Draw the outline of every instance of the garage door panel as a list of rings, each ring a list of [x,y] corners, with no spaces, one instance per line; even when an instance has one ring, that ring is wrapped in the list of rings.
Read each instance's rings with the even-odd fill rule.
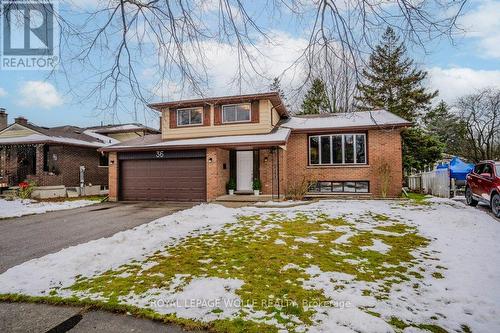
[[[206,167],[204,158],[184,158],[182,159],[146,160],[122,160],[120,167],[120,192],[122,200],[147,200],[170,201],[206,201]]]

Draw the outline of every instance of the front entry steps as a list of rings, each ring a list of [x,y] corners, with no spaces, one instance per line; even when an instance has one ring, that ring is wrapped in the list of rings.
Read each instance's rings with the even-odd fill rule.
[[[252,190],[246,191],[237,190],[233,193],[235,193],[235,195],[253,195],[253,191]]]

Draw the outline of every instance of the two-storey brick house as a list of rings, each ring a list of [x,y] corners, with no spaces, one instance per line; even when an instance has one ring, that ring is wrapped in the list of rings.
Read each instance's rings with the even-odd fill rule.
[[[304,181],[310,184],[309,191],[313,194],[339,194],[379,196],[381,191],[380,165],[390,165],[389,196],[399,196],[402,183],[402,166],[401,129],[410,125],[407,121],[386,111],[379,111],[307,116],[290,116],[277,93],[266,93],[187,100],[152,104],[151,108],[161,113],[161,134],[151,135],[102,148],[110,157],[109,178],[110,200],[210,201],[227,193],[226,185],[231,178],[236,181],[236,193],[252,193],[252,183],[256,178],[261,181],[263,194],[283,195],[291,188]]]

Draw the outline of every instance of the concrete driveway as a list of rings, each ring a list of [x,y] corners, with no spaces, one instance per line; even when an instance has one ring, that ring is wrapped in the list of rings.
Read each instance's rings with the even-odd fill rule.
[[[171,203],[159,202],[123,203],[105,203],[74,209],[0,220],[0,274],[8,269],[31,259],[38,258],[48,254],[57,252],[64,248],[104,237],[108,237],[118,232],[152,221],[156,219],[193,206],[191,203]]]
[[[189,203],[166,203],[143,202],[139,203],[105,203],[74,209],[0,220],[0,273],[26,261],[59,251],[64,248],[104,237],[109,237],[116,233],[193,206]],[[162,332],[183,332],[182,328],[175,325],[168,325],[134,317],[98,311],[86,311],[82,308],[54,306],[43,304],[9,303],[0,303],[0,332]]]

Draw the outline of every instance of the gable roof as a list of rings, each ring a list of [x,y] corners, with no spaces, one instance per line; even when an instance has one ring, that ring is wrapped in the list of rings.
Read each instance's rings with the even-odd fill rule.
[[[101,147],[106,144],[102,141],[85,133],[85,129],[74,126],[62,126],[50,128],[37,126],[30,123],[19,124],[21,123],[15,123],[0,131],[0,134],[15,130],[20,130],[25,129],[29,131],[29,135],[14,135],[10,137],[0,137],[0,144],[20,144],[27,143],[31,144],[40,143],[54,143],[90,147]]]
[[[143,131],[151,133],[160,133],[158,131],[140,124],[109,125],[84,128],[69,125],[54,127],[41,127],[28,122],[23,124],[15,123],[0,131],[0,135],[4,133],[17,128],[29,130],[29,135],[14,135],[10,137],[0,137],[0,144],[25,144],[48,143],[100,148],[112,144],[120,143],[119,141],[103,134],[115,133]]]
[[[86,130],[90,130],[96,133],[103,134],[121,133],[132,132],[140,132],[142,131],[150,133],[160,133],[160,131],[150,127],[137,123],[130,123],[126,124],[113,125],[111,124],[99,126],[87,127]]]
[[[177,108],[199,106],[206,104],[222,104],[241,103],[248,102],[252,100],[266,99],[270,100],[273,106],[280,115],[284,116],[288,116],[288,112],[278,92],[263,92],[265,93],[260,93],[240,95],[225,96],[202,98],[155,103],[149,104],[149,107],[157,111],[161,111],[165,108]]]
[[[410,122],[392,113],[385,110],[378,110],[374,111],[369,111],[342,113],[337,113],[313,115],[294,116],[283,122],[281,126],[292,129],[293,131],[336,130],[351,129],[382,128],[391,128],[412,126]]]

